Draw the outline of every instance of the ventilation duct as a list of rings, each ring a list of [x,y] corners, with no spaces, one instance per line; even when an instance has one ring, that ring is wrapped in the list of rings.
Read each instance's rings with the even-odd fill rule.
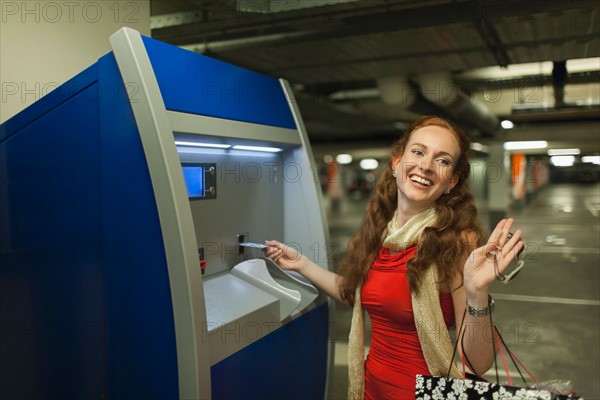
[[[437,73],[435,74],[428,74],[419,76],[418,81],[421,93],[425,98],[453,116],[458,122],[462,122],[480,130],[483,136],[492,137],[500,128],[500,123],[499,119],[488,111],[483,105],[473,102],[469,97],[453,80],[449,73]]]
[[[415,102],[417,95],[413,86],[405,77],[388,77],[377,79],[377,86],[379,90],[379,96],[384,103],[388,105],[400,106],[403,108],[407,109],[412,106]]]
[[[358,0],[329,0],[325,1],[305,0],[286,1],[276,0],[264,0],[260,1],[252,0],[238,0],[234,2],[235,6],[238,11],[259,13],[268,14],[279,12],[288,12],[324,6],[329,6],[341,3],[355,2]]]

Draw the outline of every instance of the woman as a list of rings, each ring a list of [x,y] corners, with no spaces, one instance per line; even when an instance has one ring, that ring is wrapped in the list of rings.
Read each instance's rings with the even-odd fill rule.
[[[276,241],[267,241],[267,254],[282,268],[297,271],[334,299],[354,307],[349,345],[349,397],[355,399],[414,399],[415,374],[444,375],[449,371],[453,349],[447,329],[463,321],[466,334],[462,349],[472,371],[481,375],[493,365],[494,351],[491,343],[489,318],[481,318],[493,311],[493,303],[488,292],[489,285],[500,275],[523,247],[520,229],[509,238],[509,232],[513,223],[511,219],[500,221],[484,246],[478,248],[481,237],[474,200],[468,184],[470,168],[467,157],[470,142],[468,136],[447,121],[437,117],[428,116],[419,119],[393,147],[389,165],[383,173],[368,206],[361,226],[349,242],[347,254],[335,273],[323,269],[296,251]],[[364,361],[364,334],[363,309],[367,310],[372,322],[372,338],[368,358]],[[460,373],[453,364],[450,375],[459,377]]]

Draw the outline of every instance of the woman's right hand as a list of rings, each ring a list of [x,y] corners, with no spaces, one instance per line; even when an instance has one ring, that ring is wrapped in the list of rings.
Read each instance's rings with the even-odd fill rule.
[[[295,249],[277,241],[265,241],[265,245],[269,246],[265,250],[267,256],[271,259],[281,268],[287,270],[291,270],[299,272],[305,266],[307,258]]]
[[[299,273],[320,290],[337,301],[345,303],[341,298],[339,290],[339,282],[340,278],[337,274],[319,266],[299,251],[289,246],[277,241],[265,241],[266,249],[264,250],[267,256],[277,264],[281,269],[295,271]]]

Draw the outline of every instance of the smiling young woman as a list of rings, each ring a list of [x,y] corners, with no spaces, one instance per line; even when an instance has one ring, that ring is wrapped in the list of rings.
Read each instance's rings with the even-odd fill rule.
[[[282,268],[298,271],[320,289],[336,300],[353,306],[352,326],[349,341],[349,399],[414,399],[416,375],[446,375],[450,367],[450,376],[459,377],[460,373],[451,360],[452,348],[449,332],[463,316],[470,335],[461,351],[468,355],[470,369],[481,375],[493,364],[493,352],[489,339],[489,325],[479,317],[493,312],[487,287],[504,271],[523,246],[520,229],[509,238],[513,220],[500,220],[486,244],[480,247],[482,235],[474,199],[468,185],[470,167],[467,157],[470,145],[469,137],[448,121],[429,115],[418,120],[392,147],[389,164],[382,174],[368,205],[362,224],[350,240],[347,253],[334,273],[321,268],[295,250],[277,241],[267,241],[267,254]],[[371,318],[371,346],[366,362],[364,355],[364,309]]]
[[[472,193],[468,185],[470,170],[468,155],[470,148],[470,137],[446,120],[433,116],[425,116],[415,122],[392,147],[390,166],[384,170],[368,206],[361,226],[352,238],[348,246],[348,255],[341,262],[337,272],[345,278],[340,285],[343,300],[353,303],[356,285],[364,279],[381,246],[381,237],[395,212],[398,226],[403,226],[404,222],[425,209],[434,206],[437,218],[436,227],[425,231],[419,241],[427,251],[417,252],[410,264],[416,267],[408,273],[412,291],[418,291],[421,269],[425,269],[436,261],[446,265],[438,265],[441,280],[450,288],[454,275],[454,265],[467,256],[479,243],[482,233],[478,220],[478,213]],[[437,180],[429,187],[420,187],[411,179],[421,168],[425,169],[425,177]],[[436,160],[436,166],[430,168],[429,158]],[[422,156],[424,144],[428,146],[426,156]],[[469,244],[464,240],[467,233],[472,240]]]
[[[454,160],[460,161],[461,151],[458,138],[449,129],[435,125],[425,125],[413,131],[409,138],[402,155],[392,159],[393,176],[395,177],[398,188],[398,199],[397,206],[403,208],[398,210],[398,217],[407,219],[434,205],[435,201],[443,194],[448,194],[454,187],[458,181],[458,176],[454,174]],[[399,225],[403,224],[406,220],[398,220]]]

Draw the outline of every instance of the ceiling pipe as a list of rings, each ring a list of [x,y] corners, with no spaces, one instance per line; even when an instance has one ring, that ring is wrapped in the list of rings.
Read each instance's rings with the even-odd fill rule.
[[[424,98],[421,93],[419,86],[410,80],[406,75],[401,76],[381,78],[377,79],[377,86],[379,90],[379,98],[387,107],[388,115],[396,114],[396,119],[403,119],[411,121],[417,118],[421,115],[437,115],[444,118],[451,118],[446,111]]]
[[[455,118],[444,110],[422,96],[418,85],[413,82],[405,75],[397,76],[378,78],[376,82],[376,87],[339,91],[331,94],[328,99],[333,101],[331,105],[340,111],[353,114],[357,114],[380,121],[387,121],[395,130],[406,121],[413,121],[421,115],[437,115],[447,119]]]
[[[347,100],[359,101],[367,99],[380,99],[385,105],[396,106],[403,108],[409,108],[414,105],[416,100],[419,95],[418,88],[404,76],[389,77],[379,78],[376,81],[376,87],[362,88],[358,89],[342,90],[334,92],[329,95],[329,99],[335,101],[349,101]]]
[[[459,123],[463,122],[480,130],[482,135],[490,137],[495,135],[500,129],[500,122],[498,118],[492,114],[482,105],[474,102],[469,97],[453,80],[450,73],[435,73],[433,74],[425,74],[418,77],[417,81],[422,95],[429,101],[440,107],[454,117]]]

